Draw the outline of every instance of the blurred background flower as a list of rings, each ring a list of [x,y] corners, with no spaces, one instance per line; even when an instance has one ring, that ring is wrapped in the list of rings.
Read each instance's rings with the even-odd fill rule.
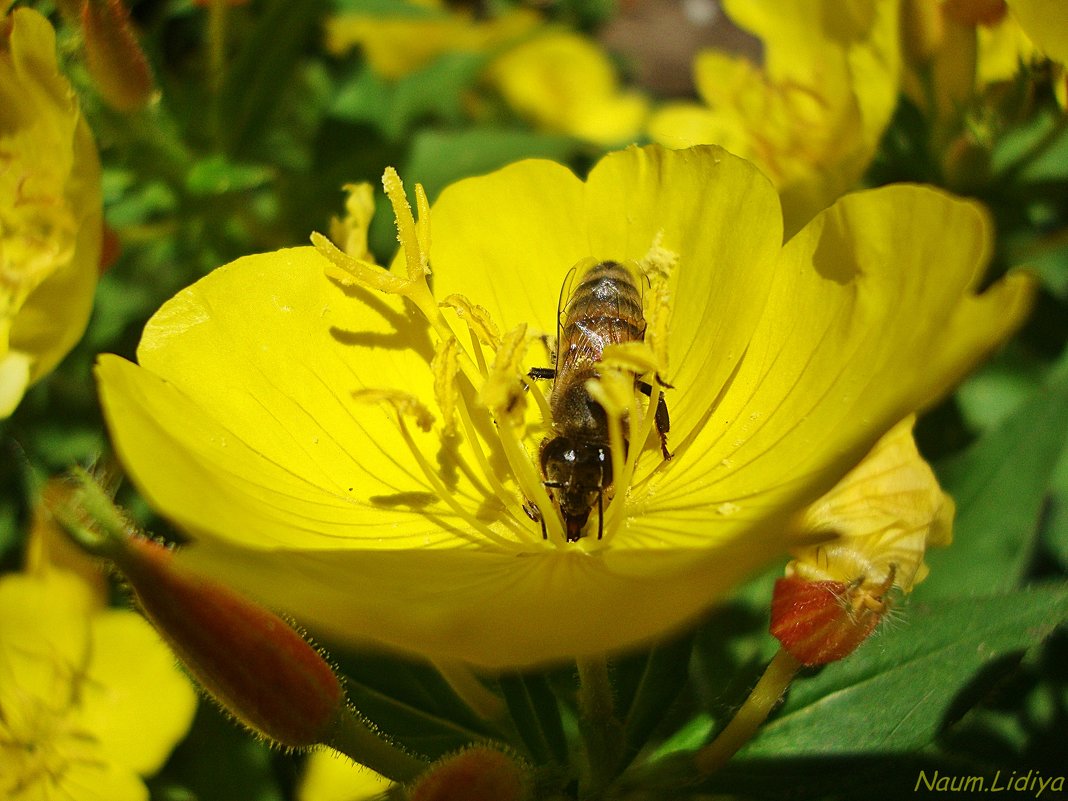
[[[32,9],[18,9],[0,20],[0,418],[11,414],[30,385],[49,373],[80,338],[89,318],[100,262],[102,234],[100,171],[95,145],[69,83],[58,71],[54,33],[48,21]]]

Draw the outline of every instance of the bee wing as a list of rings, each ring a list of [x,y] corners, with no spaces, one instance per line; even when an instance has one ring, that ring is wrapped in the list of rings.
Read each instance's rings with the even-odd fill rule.
[[[556,353],[556,363],[559,368],[560,360],[561,334],[567,308],[572,299],[572,290],[577,271],[577,267],[572,267],[566,275],[562,283],[560,293],[558,299],[557,316]]]

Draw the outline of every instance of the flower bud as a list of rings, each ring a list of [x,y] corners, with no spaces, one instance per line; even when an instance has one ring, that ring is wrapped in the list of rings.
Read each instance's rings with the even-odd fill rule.
[[[101,96],[107,104],[118,111],[127,112],[135,111],[148,104],[155,94],[155,84],[147,59],[133,31],[127,10],[121,0],[86,0],[81,15],[87,67]]]
[[[853,652],[872,632],[888,607],[884,596],[890,585],[873,592],[858,584],[846,584],[834,581],[808,581],[796,575],[777,580],[773,593],[770,633],[780,641],[783,648],[803,665],[816,666],[839,660]]]
[[[911,434],[914,418],[910,417],[898,424],[879,441],[865,459],[825,495],[801,512],[794,522],[795,536],[814,543],[793,549],[794,560],[787,566],[787,576],[777,582],[773,593],[771,631],[790,655],[805,665],[818,665],[841,659],[857,648],[869,636],[888,609],[891,588],[907,594],[927,573],[924,557],[928,546],[949,544],[954,504],[941,490],[933,473],[918,452]]]
[[[118,540],[111,558],[129,582],[146,617],[153,623],[193,676],[210,695],[248,727],[281,745],[300,748],[329,741],[347,707],[341,684],[324,657],[281,618],[222,585],[199,577],[184,566],[175,551],[148,539],[136,536]]]
[[[517,760],[502,752],[489,747],[477,746],[444,758],[430,767],[411,788],[408,801],[521,801],[529,797],[529,784],[526,770]]]

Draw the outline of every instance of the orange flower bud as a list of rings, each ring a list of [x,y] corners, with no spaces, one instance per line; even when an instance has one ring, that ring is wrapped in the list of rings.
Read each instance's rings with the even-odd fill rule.
[[[245,725],[284,747],[306,747],[329,741],[346,710],[346,700],[339,680],[323,656],[281,618],[222,585],[196,576],[179,561],[174,550],[142,537],[134,536],[110,541],[115,546],[109,555],[128,580],[144,613],[207,692]]]
[[[115,110],[126,112],[135,111],[150,102],[155,92],[154,80],[146,57],[140,46],[131,26],[128,11],[121,0],[86,0],[81,17],[87,67],[104,101]]]
[[[893,575],[875,592],[865,588],[861,583],[846,584],[834,581],[809,581],[795,575],[777,580],[773,594],[770,631],[780,642],[783,648],[800,663],[807,666],[817,666],[841,659],[853,652],[872,632],[889,606],[885,597],[893,583]]]
[[[487,747],[473,747],[443,759],[434,765],[416,782],[409,795],[409,801],[520,801],[529,797],[529,786],[525,769],[515,759],[500,751]]]

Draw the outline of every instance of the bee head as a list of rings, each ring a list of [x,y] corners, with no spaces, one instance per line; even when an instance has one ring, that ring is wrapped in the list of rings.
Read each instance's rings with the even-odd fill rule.
[[[611,448],[606,444],[596,443],[563,436],[559,436],[544,443],[541,453],[541,464],[546,486],[555,490],[566,527],[567,539],[573,542],[580,538],[582,529],[588,519],[592,506],[603,492],[612,482]]]

